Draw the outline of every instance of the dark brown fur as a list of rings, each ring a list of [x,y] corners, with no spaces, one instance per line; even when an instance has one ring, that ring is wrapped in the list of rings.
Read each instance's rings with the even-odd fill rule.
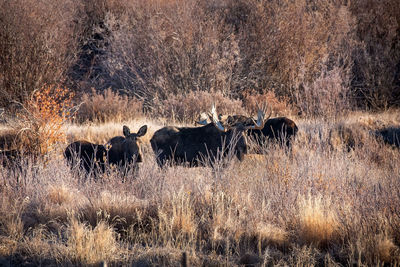
[[[0,161],[3,167],[15,167],[20,161],[22,157],[22,155],[20,151],[13,149],[15,150],[6,150],[0,151]]]
[[[108,160],[109,164],[114,164],[120,166],[125,166],[129,164],[134,164],[142,162],[142,156],[140,146],[138,141],[140,137],[146,134],[147,130],[147,125],[143,125],[137,133],[131,133],[129,128],[127,126],[123,126],[123,132],[124,136],[120,136],[114,137],[110,139],[106,146],[109,146],[110,148],[108,152]]]
[[[264,141],[269,140],[278,141],[281,145],[285,145],[290,148],[292,142],[295,138],[298,131],[298,128],[295,122],[285,117],[279,117],[273,118],[267,120],[262,130],[249,130],[248,135],[252,137],[261,142],[266,142]]]
[[[393,127],[390,127],[386,128],[375,131],[375,135],[381,137],[383,141],[387,144],[400,148],[400,128]]]
[[[155,132],[150,141],[153,150],[156,155],[159,166],[163,166],[168,161],[173,161],[179,163],[189,163],[189,166],[194,166],[203,165],[205,159],[215,160],[218,155],[218,151],[222,151],[224,147],[223,155],[226,156],[230,151],[234,153],[240,161],[247,152],[247,146],[246,139],[244,135],[245,127],[236,127],[224,132],[220,131],[211,123],[201,127],[165,127]]]
[[[71,168],[77,164],[76,160],[79,160],[79,164],[81,168],[85,169],[86,173],[94,172],[95,174],[100,171],[104,173],[105,167],[106,150],[103,145],[95,144],[91,143],[87,141],[75,141],[67,146],[65,150],[64,155],[67,160],[71,166]]]

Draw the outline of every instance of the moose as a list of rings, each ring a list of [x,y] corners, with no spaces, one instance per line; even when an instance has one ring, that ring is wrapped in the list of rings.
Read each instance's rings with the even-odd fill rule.
[[[145,135],[147,131],[147,125],[143,125],[137,133],[131,133],[128,126],[123,126],[123,132],[124,136],[117,136],[110,139],[106,145],[109,148],[108,153],[108,164],[114,164],[120,167],[123,167],[129,164],[142,162],[142,157],[141,150],[139,142],[139,138]]]
[[[258,144],[262,146],[267,140],[272,141],[277,141],[281,145],[286,145],[286,147],[290,148],[291,144],[295,137],[298,131],[298,128],[294,121],[286,117],[281,117],[271,118],[267,117],[269,118],[266,120],[262,129],[251,129],[247,130],[247,135],[254,139]],[[250,126],[253,122],[253,118],[242,115],[225,115],[219,114],[218,119],[228,124],[241,124],[245,126]],[[204,114],[202,114],[200,119],[204,121],[199,123],[201,124],[205,122]]]
[[[67,146],[64,153],[65,157],[72,167],[76,165],[78,159],[81,168],[85,169],[88,174],[92,172],[95,174],[98,172],[104,172],[106,164],[112,165],[116,165],[119,167],[125,167],[129,164],[131,164],[133,168],[137,168],[136,163],[142,162],[142,158],[140,146],[138,142],[140,137],[146,134],[147,130],[147,126],[145,125],[141,127],[137,133],[131,133],[128,126],[123,126],[123,132],[124,136],[117,136],[110,139],[106,145],[94,144],[87,141],[76,141]]]
[[[275,118],[271,118],[266,121],[262,129],[250,129],[247,134],[252,137],[261,145],[267,141],[267,140],[272,141],[277,141],[281,146],[286,145],[286,147],[291,148],[291,144],[295,137],[298,131],[298,128],[294,121],[286,117],[279,117]]]
[[[94,144],[90,142],[86,141],[75,141],[67,146],[65,150],[64,155],[71,167],[72,168],[78,164],[82,168],[88,173],[88,174],[92,172],[96,175],[96,173],[105,171],[105,161],[107,154],[106,148],[102,145],[98,144]]]
[[[197,166],[206,164],[204,159],[208,158],[214,163],[219,154],[225,157],[231,153],[235,155],[239,160],[243,160],[247,150],[247,144],[245,132],[249,129],[262,129],[263,127],[265,113],[261,108],[258,112],[257,121],[253,120],[247,124],[234,122],[232,123],[221,122],[216,113],[215,105],[213,105],[208,115],[204,113],[203,117],[211,119],[211,123],[207,123],[207,119],[198,122],[204,126],[196,127],[181,127],[167,126],[156,131],[150,141],[153,150],[157,158],[157,162],[160,167],[164,166],[169,161],[173,161],[179,163],[186,163],[191,167]]]

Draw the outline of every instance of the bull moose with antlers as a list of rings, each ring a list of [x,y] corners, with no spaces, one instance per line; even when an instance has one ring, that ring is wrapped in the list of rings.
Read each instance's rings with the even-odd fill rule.
[[[247,135],[251,136],[261,145],[267,141],[267,140],[272,141],[277,141],[279,145],[284,145],[289,148],[291,148],[291,144],[295,137],[298,131],[298,128],[294,121],[286,117],[279,117],[275,118],[271,118],[266,121],[262,129],[249,130]]]
[[[269,118],[265,120],[264,127],[261,129],[250,128],[247,132],[247,135],[251,137],[261,146],[268,141],[275,141],[279,144],[290,148],[292,142],[296,136],[298,129],[296,123],[292,120],[286,117],[278,117],[274,118]],[[253,118],[241,115],[219,115],[219,119],[224,121],[228,124],[238,124],[240,123],[247,126],[252,124]]]
[[[243,160],[244,156],[247,152],[246,130],[251,129],[262,129],[264,125],[264,121],[265,111],[260,109],[258,112],[257,120],[252,120],[246,123],[220,121],[216,113],[215,104],[208,114],[203,114],[203,117],[207,117],[211,119],[211,123],[207,123],[205,119],[199,123],[205,125],[200,127],[181,127],[167,126],[156,131],[150,141],[153,150],[157,157],[157,162],[159,166],[163,166],[169,161],[173,161],[179,163],[187,163],[192,166],[204,165],[205,160],[215,161],[219,155],[225,156],[230,155],[235,155],[239,160]]]

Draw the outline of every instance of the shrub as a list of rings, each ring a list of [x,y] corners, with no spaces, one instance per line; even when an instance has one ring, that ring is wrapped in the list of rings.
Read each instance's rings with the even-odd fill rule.
[[[334,68],[333,70],[322,72],[320,76],[312,82],[304,84],[300,90],[296,92],[296,103],[302,113],[312,117],[324,116],[329,117],[337,117],[344,114],[350,107],[350,87],[347,85],[339,68]]]
[[[43,155],[54,149],[54,144],[61,142],[65,142],[65,134],[61,127],[71,114],[72,100],[74,93],[70,92],[68,89],[56,86],[46,86],[32,93],[31,98],[22,105],[24,107],[17,114],[16,121],[11,125],[17,133],[20,144],[17,145],[19,150],[30,153]]]
[[[146,110],[152,110],[156,104],[152,99],[165,100],[172,94],[186,94],[192,91],[221,91],[224,96],[238,98],[250,88],[261,95],[271,90],[280,101],[294,103],[305,114],[329,116],[344,106],[383,108],[400,105],[399,29],[400,7],[398,0],[372,1],[318,1],[296,0],[286,3],[275,0],[233,0],[219,1],[181,0],[159,1],[122,0],[80,1],[18,0],[1,2],[0,9],[0,86],[4,89],[0,93],[0,105],[7,105],[16,99],[21,102],[29,97],[31,91],[41,88],[45,84],[63,83],[72,88],[88,93],[90,88],[124,90],[131,96],[140,97]],[[325,99],[335,98],[330,102]]]
[[[124,120],[128,120],[139,116],[143,116],[142,109],[142,102],[137,99],[122,95],[120,95],[110,89],[108,89],[101,93],[97,93],[93,88],[91,94],[85,93],[82,97],[82,102],[76,116],[76,121],[82,123],[86,121],[97,122],[117,121],[120,122]]]
[[[33,1],[18,0],[16,1],[1,1],[0,8],[0,106],[7,106],[14,101],[23,102],[27,101],[33,91],[41,89],[46,84],[54,84],[66,82],[66,74],[74,62],[77,52],[78,40],[80,33],[79,28],[72,21],[80,21],[75,16],[81,6],[72,0],[65,1],[61,0],[51,1],[47,0]]]
[[[289,104],[289,99],[286,97],[282,97],[282,99],[278,99],[273,91],[269,91],[265,93],[260,93],[247,91],[243,93],[243,101],[244,107],[249,114],[256,114],[259,107],[265,104],[271,109],[272,113],[276,116],[278,115],[283,116],[287,116],[293,114],[295,110],[293,106]]]
[[[211,106],[215,103],[218,114],[244,114],[244,110],[242,106],[242,102],[240,100],[234,99],[224,96],[222,92],[216,92],[194,91],[184,95],[180,94],[176,95],[172,94],[165,100],[157,100],[155,103],[155,107],[153,113],[157,116],[168,118],[180,122],[187,122],[191,123],[199,119],[200,112],[205,112],[210,110]]]
[[[116,86],[115,79],[112,78],[112,74],[107,72],[102,61],[102,57],[109,44],[106,40],[110,33],[105,24],[105,20],[108,13],[116,15],[123,14],[128,7],[132,5],[128,0],[79,0],[75,2],[79,8],[77,26],[80,30],[79,41],[79,53],[76,61],[69,70],[68,75],[72,88],[82,92],[90,92],[92,87],[96,87],[97,90],[105,90],[111,86]],[[120,86],[116,88],[122,88]]]
[[[365,107],[371,107],[375,109],[386,108],[394,105],[398,107],[400,104],[400,48],[399,28],[400,10],[400,2],[396,0],[375,1],[369,0],[364,1],[360,0],[350,2],[349,8],[355,19],[355,24],[354,31],[356,32],[355,43],[353,47],[352,59],[354,63],[352,70],[352,88],[357,99],[358,106]]]
[[[354,20],[348,7],[332,3],[298,0],[288,4],[283,4],[276,1],[226,1],[218,4],[193,0],[184,2],[178,1],[159,2],[151,1],[127,7],[125,14],[108,12],[104,20],[105,27],[110,34],[106,38],[109,45],[104,51],[102,68],[112,75],[116,86],[122,86],[129,89],[132,94],[139,95],[145,100],[145,108],[152,108],[155,96],[162,100],[170,98],[170,94],[186,94],[190,91],[220,91],[227,96],[239,97],[250,88],[262,94],[266,94],[265,87],[273,91],[282,102],[288,98],[304,106],[312,104],[296,96],[296,90],[301,90],[304,84],[315,95],[320,94],[319,88],[311,85],[320,77],[324,79],[334,67],[342,69],[340,86],[347,88],[350,77],[345,76],[352,66],[350,56],[352,52]],[[327,92],[337,88],[325,88]],[[313,110],[313,106],[302,108]]]
[[[240,74],[249,67],[241,64],[240,50],[237,36],[225,25],[223,20],[224,6],[215,5],[201,1],[193,0],[189,1],[155,1],[141,2],[133,7],[128,7],[125,14],[121,17],[110,13],[106,19],[105,24],[111,33],[108,40],[109,46],[106,51],[104,58],[104,64],[109,73],[113,74],[118,84],[123,84],[125,88],[130,88],[131,93],[143,97],[145,101],[145,108],[152,108],[154,96],[162,100],[169,98],[171,94],[186,94],[192,91],[221,91],[224,95],[238,97],[235,92],[242,87],[239,83],[248,80]]]

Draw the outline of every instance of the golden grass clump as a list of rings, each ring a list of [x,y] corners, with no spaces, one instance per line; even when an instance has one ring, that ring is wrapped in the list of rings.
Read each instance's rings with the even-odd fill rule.
[[[215,195],[212,206],[212,220],[210,221],[210,225],[212,236],[212,240],[218,244],[222,242],[227,238],[232,240],[239,241],[245,232],[243,228],[237,215],[238,211],[237,206],[233,198],[229,194],[222,191],[218,191]]]
[[[184,247],[188,244],[195,242],[198,229],[194,211],[193,202],[190,191],[186,191],[182,188],[179,192],[175,193],[170,200],[170,202],[163,206],[159,208],[158,213],[159,219],[160,219],[158,227],[161,235],[167,244],[169,239],[175,240],[174,245],[178,247]]]
[[[59,185],[53,185],[49,186],[48,191],[47,198],[51,203],[60,205],[65,204],[63,203],[68,204],[74,197],[71,192],[69,188],[68,188],[63,184]]]
[[[399,247],[395,245],[392,239],[386,236],[377,236],[378,239],[376,243],[376,252],[380,261],[386,263],[391,263],[396,260],[399,261],[400,259],[400,251]]]
[[[1,221],[2,225],[1,230],[9,237],[14,240],[18,240],[24,237],[24,224],[19,214],[10,214],[9,216],[5,216]]]
[[[197,225],[195,221],[193,206],[191,202],[190,197],[191,191],[185,192],[181,191],[173,200],[172,213],[172,232],[181,232],[188,235],[192,236],[196,233],[197,229]]]
[[[97,264],[103,262],[112,262],[117,256],[119,247],[117,241],[117,235],[110,225],[103,221],[98,222],[97,226],[92,229],[91,227],[81,222],[77,218],[73,217],[69,220],[67,239],[68,237],[67,246],[69,247],[70,257],[76,261],[76,263],[91,264]]]
[[[276,226],[272,224],[258,223],[256,227],[255,232],[261,245],[261,246],[265,246],[269,244],[272,245],[276,245],[280,247],[284,247],[284,246],[288,245],[289,239],[289,233],[285,230],[280,227]]]
[[[339,230],[340,225],[336,214],[334,210],[332,210],[331,204],[329,199],[322,199],[322,196],[311,197],[310,195],[299,199],[299,219],[298,236],[301,242],[308,244],[313,244],[317,246],[326,246],[329,242],[334,241]]]
[[[17,249],[18,245],[18,242],[15,240],[11,238],[7,237],[1,237],[0,240],[0,257],[7,257],[5,256],[14,254]],[[1,260],[0,263],[1,265]]]

